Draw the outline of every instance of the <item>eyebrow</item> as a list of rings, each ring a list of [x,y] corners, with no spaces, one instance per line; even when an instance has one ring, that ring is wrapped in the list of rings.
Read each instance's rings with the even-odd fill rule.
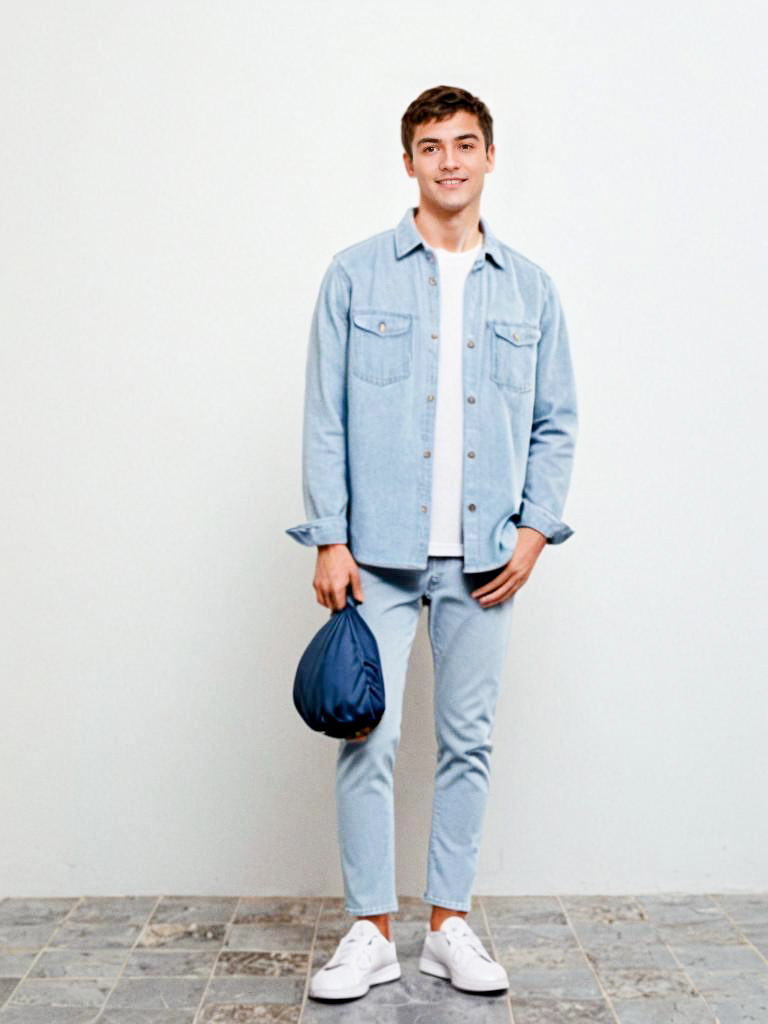
[[[476,133],[470,132],[455,136],[455,140],[472,139],[479,141],[479,137]],[[423,137],[416,142],[417,147],[425,143],[440,143],[442,140],[438,138],[430,137]]]

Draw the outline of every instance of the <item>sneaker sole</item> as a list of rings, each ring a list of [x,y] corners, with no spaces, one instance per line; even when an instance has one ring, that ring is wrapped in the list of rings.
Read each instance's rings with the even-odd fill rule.
[[[490,991],[500,991],[508,989],[509,985],[508,980],[503,983],[495,982],[490,983],[473,981],[469,979],[463,979],[459,975],[452,979],[449,969],[444,965],[425,956],[421,956],[419,962],[419,969],[424,973],[444,979],[450,980],[453,985],[461,989],[477,992]]]
[[[343,990],[324,991],[310,988],[308,992],[309,997],[329,1000],[354,998],[364,996],[372,986],[399,979],[401,975],[401,967],[398,961],[379,969],[357,987]]]

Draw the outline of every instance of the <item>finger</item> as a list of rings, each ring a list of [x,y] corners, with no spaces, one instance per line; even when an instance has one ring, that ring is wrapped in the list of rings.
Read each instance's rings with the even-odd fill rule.
[[[351,576],[353,596],[360,602],[364,600],[362,587],[360,577],[358,572],[354,572]]]
[[[503,595],[502,600],[506,600],[515,595],[525,582],[525,578],[518,580],[514,580],[510,582]]]
[[[513,570],[505,569],[504,571],[475,590],[471,592],[471,596],[476,597],[492,592],[505,582],[511,578]]]
[[[500,588],[513,578],[511,573],[506,573],[501,576],[496,577],[476,590],[471,592],[471,596],[478,598],[487,595],[497,592]]]
[[[492,605],[498,603],[514,592],[514,585],[508,585],[498,589],[479,599],[479,602],[484,608]]]
[[[358,742],[367,739],[368,735],[373,730],[373,726],[369,725],[365,726],[347,739],[352,742]]]

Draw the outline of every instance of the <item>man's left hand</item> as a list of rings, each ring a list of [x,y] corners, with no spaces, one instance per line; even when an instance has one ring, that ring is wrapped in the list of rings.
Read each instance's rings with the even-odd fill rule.
[[[471,592],[471,596],[476,598],[483,607],[489,607],[505,600],[517,591],[527,580],[541,551],[547,544],[545,535],[530,527],[519,527],[517,533],[517,542],[511,559],[495,577],[476,590]]]

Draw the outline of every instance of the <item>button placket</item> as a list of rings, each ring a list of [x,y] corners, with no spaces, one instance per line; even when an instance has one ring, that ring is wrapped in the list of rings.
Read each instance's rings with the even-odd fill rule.
[[[439,339],[439,280],[435,255],[431,250],[425,249],[424,254],[427,264],[434,271],[426,277],[427,286],[426,305],[429,320],[425,321],[434,325],[436,329],[430,329],[431,344],[425,351],[427,374],[424,413],[424,425],[422,458],[424,466],[422,479],[420,511],[421,516],[420,543],[423,549],[427,548],[429,537],[429,517],[425,514],[429,511],[432,485],[432,446],[434,436],[438,349],[436,344]]]
[[[463,525],[464,549],[465,558],[472,557],[477,541],[476,531],[477,519],[469,514],[477,512],[477,503],[469,498],[477,493],[477,480],[474,474],[477,465],[475,443],[477,439],[476,425],[478,389],[480,378],[479,357],[481,353],[476,340],[482,327],[483,313],[482,308],[485,295],[485,279],[482,272],[485,266],[484,259],[475,264],[470,273],[465,294],[465,333],[466,349],[463,362],[463,376],[466,402],[470,407],[464,417],[464,443],[466,455],[462,486],[465,511]]]

